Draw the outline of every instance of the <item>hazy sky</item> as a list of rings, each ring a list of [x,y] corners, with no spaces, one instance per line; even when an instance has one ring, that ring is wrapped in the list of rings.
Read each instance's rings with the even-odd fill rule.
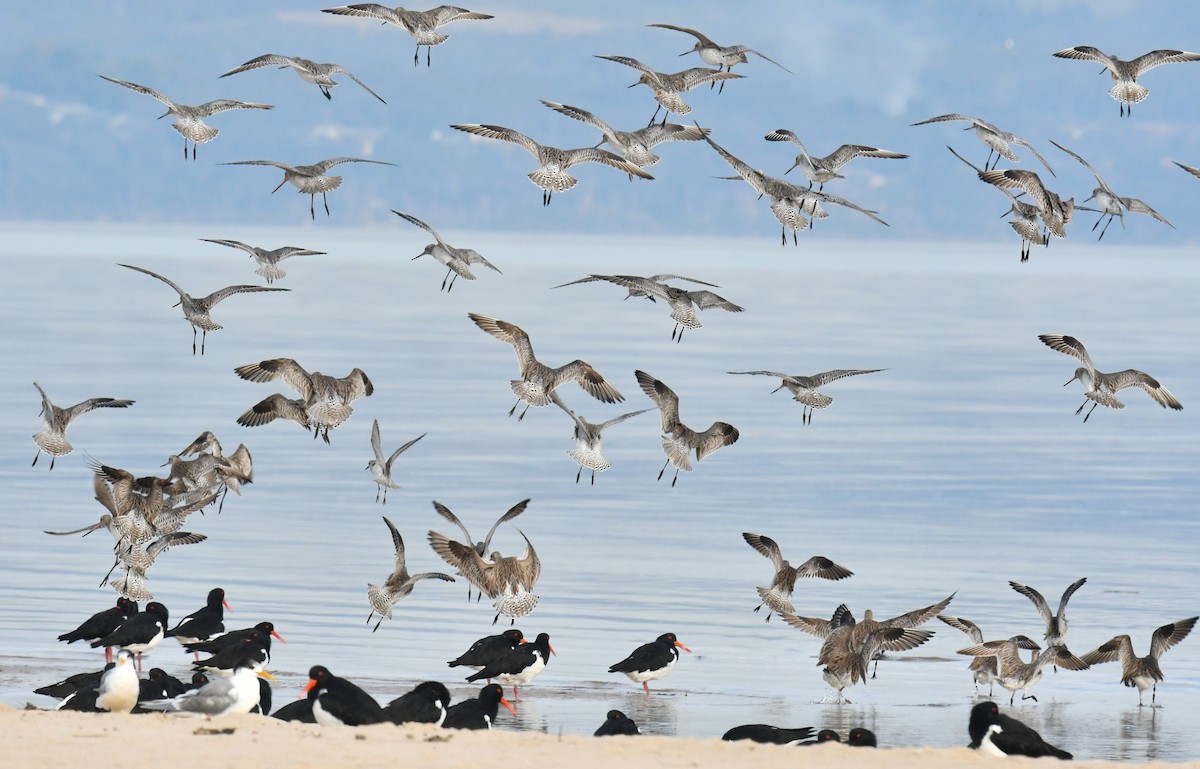
[[[542,142],[563,147],[591,146],[598,132],[542,107],[539,98],[576,105],[627,131],[645,124],[656,105],[634,70],[593,56],[626,54],[666,73],[701,65],[688,35],[644,26],[655,21],[696,28],[723,44],[749,44],[795,73],[754,57],[720,95],[705,87],[684,95],[695,111],[674,121],[700,121],[726,149],[772,175],[782,175],[795,158],[794,145],[764,142],[768,130],[790,128],[818,155],[845,143],[863,143],[907,153],[909,160],[858,160],[828,190],[881,213],[890,229],[843,209],[804,237],[921,238],[1016,240],[1000,218],[1007,202],[944,150],[949,143],[978,165],[987,149],[956,122],[910,128],[911,123],[951,111],[977,116],[1028,139],[1056,168],[1053,179],[1022,149],[1020,166],[1039,171],[1060,194],[1083,200],[1096,184],[1088,171],[1048,143],[1053,138],[1086,157],[1120,194],[1143,199],[1175,223],[1178,232],[1142,216],[1110,229],[1103,244],[1189,244],[1198,238],[1190,216],[1200,204],[1200,183],[1170,162],[1200,165],[1200,63],[1163,66],[1143,77],[1151,96],[1123,120],[1097,64],[1052,58],[1058,49],[1085,43],[1128,59],[1156,48],[1200,49],[1192,2],[1034,2],[754,2],[746,12],[726,3],[529,1],[472,5],[496,19],[457,22],[442,29],[451,38],[412,66],[413,40],[398,28],[319,12],[323,4],[92,2],[4,5],[0,12],[0,158],[3,219],[215,223],[312,226],[394,225],[389,208],[411,211],[444,230],[479,229],[746,234],[765,239],[779,236],[773,215],[745,184],[714,180],[731,171],[704,143],[662,145],[654,181],[630,183],[621,173],[594,164],[576,169],[580,184],[542,209],[540,191],[524,178],[536,165],[523,148],[454,132],[450,123],[493,123],[517,129]],[[228,111],[210,120],[222,134],[185,163],[182,141],[152,99],[103,81],[102,74],[146,85],[186,105],[227,97],[274,104],[274,111]],[[260,158],[301,164],[344,155],[386,160],[400,167],[342,165],[345,185],[328,197],[333,217],[310,222],[307,200],[288,187],[270,195],[282,174],[273,168],[218,166],[222,162]],[[219,79],[221,73],[266,52],[340,63],[388,101],[383,105],[343,76],[331,102],[289,70],[264,69]],[[1096,215],[1083,213],[1069,235],[1083,242]],[[1183,19],[1192,36],[1176,31]]]

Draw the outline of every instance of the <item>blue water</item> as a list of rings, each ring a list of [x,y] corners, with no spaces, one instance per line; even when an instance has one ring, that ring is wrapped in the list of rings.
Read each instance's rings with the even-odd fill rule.
[[[52,539],[41,530],[76,528],[98,519],[86,457],[148,475],[206,428],[229,450],[244,441],[254,454],[255,481],[188,525],[209,541],[165,553],[150,572],[150,589],[178,617],[199,608],[211,586],[226,588],[232,628],[272,619],[288,642],[273,649],[277,704],[298,695],[309,666],[321,663],[385,700],[430,677],[448,683],[456,700],[477,690],[443,664],[493,629],[490,605],[468,603],[464,583],[422,582],[375,634],[367,624],[366,582],[385,579],[393,561],[383,513],[398,524],[413,572],[445,568],[424,542],[428,529],[452,533],[430,505],[435,498],[457,513],[477,537],[514,502],[533,500],[515,524],[531,538],[544,564],[538,608],[518,624],[528,636],[547,631],[559,655],[523,693],[519,717],[501,716],[500,727],[589,734],[615,706],[652,733],[713,737],[741,722],[872,728],[887,745],[962,745],[973,692],[960,633],[935,622],[930,643],[882,662],[877,679],[845,691],[853,704],[831,705],[815,661],[820,641],[752,612],[771,565],[741,540],[743,530],[770,535],[793,561],[822,553],[856,572],[843,582],[805,581],[792,598],[800,614],[826,617],[838,603],[890,617],[957,593],[947,612],[977,621],[989,638],[1043,633],[1034,608],[1006,582],[1030,583],[1051,600],[1080,575],[1090,579],[1070,602],[1071,648],[1081,654],[1124,632],[1144,654],[1154,627],[1197,613],[1195,470],[1200,463],[1195,384],[1200,378],[1195,299],[1200,288],[1194,251],[1114,249],[1055,243],[1018,265],[1015,244],[832,243],[813,237],[785,250],[771,240],[584,238],[443,231],[449,242],[477,249],[504,271],[437,291],[445,270],[427,258],[411,261],[429,239],[397,224],[363,231],[310,225],[296,230],[9,225],[0,241],[7,277],[0,290],[1,428],[4,554],[0,561],[0,703],[52,706],[32,688],[102,664],[98,652],[53,640],[116,597],[98,582],[112,561],[105,535]],[[1186,760],[1200,756],[1191,714],[1200,704],[1200,639],[1188,638],[1164,657],[1159,709],[1140,708],[1114,663],[1083,672],[1050,671],[1014,713],[1081,758]],[[636,386],[633,369],[645,369],[679,393],[683,420],[700,430],[716,419],[737,425],[742,437],[670,483],[654,480],[662,461],[657,414],[638,416],[605,433],[611,470],[576,484],[569,419],[553,407],[509,419],[514,352],[470,323],[467,311],[503,318],[526,329],[540,358],[553,366],[583,357],[614,383],[627,401],[607,407],[569,385],[562,397],[592,422],[651,405]],[[361,366],[377,387],[325,446],[288,421],[242,429],[236,415],[284,385],[245,383],[232,368],[274,356],[337,376]],[[290,243],[329,252],[286,261],[285,293],[236,296],[217,306],[205,356],[191,354],[190,333],[166,285],[116,266],[123,261],[163,273],[194,293],[260,280],[242,253],[195,240],[230,237],[271,247]],[[1085,425],[1071,414],[1083,399],[1079,383],[1063,388],[1076,362],[1041,345],[1038,333],[1069,333],[1083,340],[1101,369],[1142,368],[1159,378],[1188,408],[1174,413],[1130,390],[1122,412],[1099,408]],[[602,282],[549,290],[593,272],[646,275],[668,271],[708,280],[746,313],[711,311],[676,345],[667,310]],[[74,454],[30,468],[39,421],[34,379],[63,407],[92,396],[133,398],[133,408],[89,413],[70,428]],[[767,377],[730,377],[725,371],[763,369],[808,374],[835,368],[886,368],[827,386],[833,405],[802,426],[800,408]],[[650,695],[606,667],[666,630],[692,649]],[[380,420],[385,449],[429,433],[395,463],[400,488],[379,506],[367,464],[372,419]],[[188,658],[168,641],[148,661],[181,675]],[[520,535],[504,526],[493,543],[505,553],[521,550]]]

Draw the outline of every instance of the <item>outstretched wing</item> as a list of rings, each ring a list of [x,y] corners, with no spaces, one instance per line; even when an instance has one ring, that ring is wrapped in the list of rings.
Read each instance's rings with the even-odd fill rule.
[[[698,40],[700,44],[705,46],[720,47],[712,40],[694,29],[686,28],[668,24],[655,23],[646,25],[649,27],[663,28],[681,32],[693,36]]]
[[[201,302],[212,306],[235,294],[253,292],[276,291],[290,291],[290,289],[283,288],[249,285],[236,285],[223,288],[205,297]]]
[[[484,124],[452,124],[451,127],[477,136],[511,142],[524,148],[538,158],[541,149],[540,145],[527,136],[515,130],[501,126]]]
[[[774,540],[767,536],[749,532],[743,532],[742,536],[746,542],[762,555],[770,560],[776,570],[780,569],[783,561],[780,548]]]
[[[414,225],[430,233],[440,245],[445,246],[444,242],[436,231],[426,223],[411,215],[397,211],[392,208],[392,212]]]
[[[1131,387],[1136,387],[1145,391],[1153,399],[1163,407],[1181,411],[1183,407],[1171,392],[1165,388],[1154,378],[1144,372],[1132,368],[1109,375],[1112,388],[1114,392]]]
[[[266,54],[254,58],[218,76],[223,78],[239,73],[271,66],[288,67],[304,70],[309,70],[300,61],[292,57],[274,54]]]
[[[498,527],[504,523],[514,519],[524,512],[530,501],[529,498],[519,502],[512,507],[501,516],[497,520],[489,530],[487,535],[483,541],[483,549],[486,553],[489,550],[491,541]]]
[[[392,466],[397,457],[423,438],[428,434],[424,433],[407,442],[394,451],[389,457],[386,462],[386,470],[388,474],[390,474]]]
[[[514,348],[522,371],[527,363],[535,359],[534,353],[528,335],[519,327],[505,321],[473,313],[468,313],[469,318],[481,329],[498,339],[511,344]]]
[[[337,157],[320,161],[310,167],[319,174],[323,174],[328,171],[331,167],[345,163],[368,163],[394,166],[395,164],[388,162],[375,160],[350,157]]]
[[[176,283],[161,275],[147,269],[127,264],[119,264],[122,266],[154,277],[167,284],[179,294],[181,298],[186,294]]]
[[[433,505],[436,512],[448,521],[459,528],[463,533],[469,545],[473,546],[474,541],[465,526],[455,514],[439,502],[435,500]]]
[[[678,396],[663,382],[640,370],[635,370],[635,376],[642,390],[658,407],[661,413],[662,427],[663,432],[672,432],[679,423],[679,416],[678,409],[679,403]]]
[[[1169,649],[1181,641],[1191,632],[1199,617],[1190,618],[1165,624],[1154,631],[1151,641],[1150,656],[1156,659]]]
[[[701,290],[699,291],[690,291],[686,292],[688,297],[702,310],[713,308],[719,308],[731,312],[743,312],[744,308],[735,304],[712,292],[707,290]]]
[[[194,109],[203,116],[208,116],[226,111],[238,109],[259,109],[266,110],[273,109],[273,106],[259,103],[255,103],[231,99],[219,99],[203,103]]]
[[[653,409],[643,409],[637,411],[626,413],[608,420],[599,425],[599,431],[602,432],[606,429],[614,425],[633,417],[652,410]]]
[[[251,382],[264,383],[277,379],[281,379],[302,396],[306,401],[312,397],[312,383],[310,374],[301,367],[295,360],[286,358],[277,358],[240,366],[234,369],[235,373],[241,378]]]
[[[388,586],[406,581],[408,577],[405,560],[405,547],[401,536],[394,524],[385,516],[382,517],[389,530],[391,535],[395,551],[395,563],[393,572],[387,581]]]
[[[1115,194],[1094,168],[1078,154],[1070,150],[1053,140],[1050,140],[1052,144],[1062,151],[1070,155],[1091,172],[1102,189],[1115,197]]]
[[[811,379],[815,381],[814,388],[816,388],[837,380],[851,376],[874,373],[884,370],[877,369],[875,370],[834,370],[821,373],[812,376]]]
[[[131,90],[150,96],[165,105],[172,110],[176,110],[177,106],[173,101],[157,92],[147,87],[133,83],[102,75],[99,75],[101,78],[113,83],[123,86]]]
[[[359,85],[365,90],[386,105],[386,101],[357,77],[340,65],[334,64],[330,64],[330,72],[343,74],[348,77]]]
[[[1094,375],[1094,366],[1085,348],[1079,340],[1072,336],[1056,334],[1043,334],[1038,336],[1039,340],[1052,349],[1073,357],[1083,362],[1089,372]]]

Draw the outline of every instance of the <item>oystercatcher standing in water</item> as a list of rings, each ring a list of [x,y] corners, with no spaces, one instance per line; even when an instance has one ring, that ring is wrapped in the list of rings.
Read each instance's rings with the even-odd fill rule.
[[[457,658],[446,663],[451,667],[460,666],[472,667],[477,671],[492,663],[500,656],[514,649],[525,641],[522,630],[512,628],[497,635],[486,636],[474,642],[469,649]]]
[[[119,647],[135,654],[137,659],[137,669],[141,670],[142,655],[156,647],[164,637],[169,619],[167,607],[157,602],[147,603],[144,611],[132,616],[110,634],[91,642],[91,647]]]
[[[620,672],[625,674],[633,681],[642,683],[646,694],[649,694],[648,681],[662,678],[672,669],[679,657],[678,648],[691,653],[690,649],[679,642],[674,633],[664,633],[654,641],[638,647],[625,659],[611,666],[608,672]]]
[[[310,679],[304,689],[305,693],[316,692],[312,707],[313,715],[317,723],[326,726],[341,725],[354,726],[374,724],[388,721],[377,701],[355,684],[345,679],[334,676],[327,668],[318,665],[311,668],[309,672]]]
[[[519,687],[526,684],[543,671],[548,663],[548,656],[555,653],[549,641],[549,635],[541,632],[532,643],[521,644],[500,655],[465,680],[476,681],[483,678],[498,678],[501,682],[512,684],[514,691],[514,699],[519,700]]]
[[[166,637],[174,637],[183,645],[204,642],[225,632],[223,617],[224,610],[230,608],[225,598],[225,591],[221,588],[214,588],[209,593],[204,607],[186,616],[173,628],[166,633]],[[199,652],[194,650],[195,660],[199,660]]]
[[[502,687],[498,684],[488,684],[481,689],[477,698],[460,702],[448,708],[446,717],[442,724],[443,728],[466,729],[490,729],[495,721],[499,706],[503,705],[514,714],[518,711],[504,698]]]
[[[1019,755],[1032,757],[1051,756],[1066,760],[1073,758],[1072,754],[1047,743],[1036,730],[1015,719],[1000,713],[996,702],[980,702],[972,708],[968,728],[971,741],[968,747],[995,755]]]
[[[93,641],[105,637],[113,632],[131,616],[138,613],[138,603],[123,596],[117,599],[115,606],[92,615],[75,629],[56,638],[60,641],[65,641],[69,644],[79,640]],[[113,661],[111,647],[106,647],[106,664]]]
[[[275,629],[272,622],[260,622],[253,627],[234,630],[206,641],[185,644],[185,648],[189,651],[216,654],[228,647],[237,645],[257,631],[274,638],[283,643],[287,642]]]

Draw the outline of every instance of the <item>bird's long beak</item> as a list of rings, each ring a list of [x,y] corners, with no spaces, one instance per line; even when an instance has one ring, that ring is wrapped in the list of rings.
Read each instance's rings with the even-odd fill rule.
[[[505,707],[515,715],[517,714],[517,710],[507,699],[502,696],[499,703]]]
[[[89,526],[74,530],[69,531],[57,532],[44,530],[44,533],[57,536],[71,535],[83,532],[83,536],[86,536],[97,529],[102,527],[104,523],[98,522]]]
[[[225,610],[232,612],[230,605],[226,599],[222,599],[222,604]]]
[[[273,194],[279,190],[284,184],[287,180],[285,176],[285,178],[274,190],[273,189],[271,194]]]
[[[261,677],[272,681],[276,681],[275,677],[271,675],[271,674],[264,670],[265,671],[258,671],[257,675]]]
[[[549,650],[552,655],[557,656],[557,654],[553,647],[548,644],[548,646]]]
[[[1064,387],[1069,385],[1077,379],[1079,377],[1071,377],[1073,378],[1069,380],[1063,385]]]
[[[297,699],[302,698],[306,695],[317,685],[317,681],[314,679],[310,679],[305,686],[300,697]]]
[[[281,642],[286,644],[286,640],[276,631],[272,630],[270,634],[272,636]]]
[[[627,87],[627,88],[631,88],[636,87],[636,86],[641,84],[640,80],[639,82],[633,84]]]
[[[684,645],[680,641],[676,641],[674,645],[675,646],[682,649],[687,652],[692,653],[692,650]]]

